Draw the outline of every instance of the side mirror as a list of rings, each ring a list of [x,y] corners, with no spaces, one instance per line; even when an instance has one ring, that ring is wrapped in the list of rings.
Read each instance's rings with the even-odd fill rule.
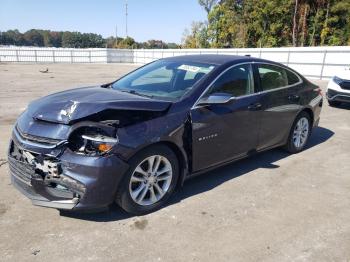
[[[202,97],[198,102],[197,105],[204,105],[221,104],[225,104],[232,100],[233,98],[232,96],[226,93],[215,93],[206,97]]]

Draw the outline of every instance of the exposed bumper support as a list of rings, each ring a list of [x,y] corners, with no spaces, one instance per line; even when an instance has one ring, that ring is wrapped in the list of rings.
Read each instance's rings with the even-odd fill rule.
[[[32,201],[33,206],[34,205],[53,208],[69,210],[73,209],[79,202],[79,198],[75,197],[71,199],[63,200],[51,200],[51,201],[43,196],[35,192],[35,190],[30,183],[24,183],[23,179],[19,179],[18,176],[17,176],[12,173],[12,175],[11,179],[12,183],[15,187],[18,190]]]
[[[74,208],[78,203],[79,199],[78,198],[74,198],[71,200],[52,201],[44,201],[36,200],[32,200],[33,205],[34,205],[53,208],[70,210]]]

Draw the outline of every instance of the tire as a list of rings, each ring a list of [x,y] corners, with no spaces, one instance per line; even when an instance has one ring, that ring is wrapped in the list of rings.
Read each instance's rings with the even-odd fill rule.
[[[296,118],[294,122],[290,131],[287,143],[284,148],[287,151],[294,154],[303,151],[308,142],[312,129],[311,117],[308,113],[303,111]],[[306,122],[307,120],[307,131],[306,133],[304,129],[296,130],[300,127],[300,124],[304,123],[306,124],[305,120]],[[300,142],[298,147],[298,138],[300,138],[299,142]]]
[[[155,211],[161,208],[169,199],[175,190],[179,176],[179,162],[174,152],[166,146],[162,145],[155,145],[139,152],[129,161],[130,167],[122,181],[118,189],[116,199],[117,204],[123,209],[129,213],[136,215],[144,215]],[[165,171],[171,168],[171,171],[165,172]],[[152,161],[152,168],[150,164]]]
[[[341,103],[338,101],[332,101],[328,100],[329,105],[332,107],[336,107],[340,105]]]

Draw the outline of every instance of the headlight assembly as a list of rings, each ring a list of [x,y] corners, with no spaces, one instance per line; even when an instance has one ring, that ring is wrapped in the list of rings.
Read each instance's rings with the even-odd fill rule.
[[[343,80],[340,78],[336,76],[334,76],[333,79],[334,82],[339,85]]]
[[[82,139],[84,139],[84,146],[86,150],[87,148],[90,152],[105,153],[111,150],[113,146],[119,142],[118,138],[114,138],[98,134],[89,134],[87,135],[82,135]]]
[[[91,156],[102,155],[109,152],[115,145],[119,143],[118,137],[113,137],[109,136],[102,131],[104,130],[96,129],[83,129],[78,132],[72,135],[69,142],[71,150],[77,153],[84,154]]]

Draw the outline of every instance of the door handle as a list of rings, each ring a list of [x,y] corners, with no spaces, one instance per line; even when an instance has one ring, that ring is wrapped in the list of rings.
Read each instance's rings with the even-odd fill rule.
[[[261,110],[262,106],[262,104],[260,103],[255,103],[248,106],[248,108],[249,110],[254,111]]]
[[[299,95],[293,94],[294,95],[289,95],[288,98],[289,100],[294,101],[299,101],[300,97]]]

